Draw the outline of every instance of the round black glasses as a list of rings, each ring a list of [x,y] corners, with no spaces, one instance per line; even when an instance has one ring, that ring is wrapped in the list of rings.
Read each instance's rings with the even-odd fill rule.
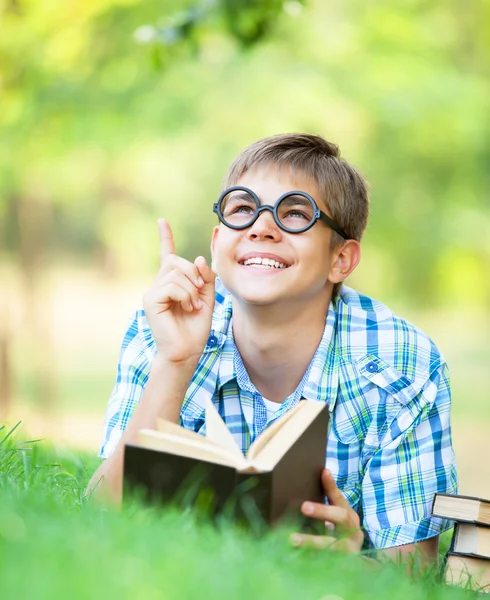
[[[321,220],[342,237],[348,240],[348,236],[342,228],[324,212],[320,210],[311,196],[305,192],[294,190],[286,193],[279,197],[274,206],[268,205],[261,205],[258,197],[251,189],[241,186],[234,186],[223,191],[218,200],[213,206],[213,210],[224,225],[232,229],[239,230],[245,229],[253,225],[263,211],[268,210],[272,213],[276,224],[283,230],[290,233],[301,233],[307,231],[315,224],[317,220]]]

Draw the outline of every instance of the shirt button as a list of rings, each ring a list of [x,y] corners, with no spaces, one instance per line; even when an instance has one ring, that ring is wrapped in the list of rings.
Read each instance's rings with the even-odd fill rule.
[[[366,369],[371,373],[375,373],[378,369],[378,368],[375,362],[370,362],[366,365]]]
[[[217,346],[218,342],[218,338],[213,334],[211,334],[208,339],[207,344],[207,346],[212,347],[213,347]]]

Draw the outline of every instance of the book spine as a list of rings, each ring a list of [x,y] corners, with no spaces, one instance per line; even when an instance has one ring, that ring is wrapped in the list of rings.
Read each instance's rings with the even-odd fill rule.
[[[452,554],[454,551],[457,541],[459,531],[458,528],[458,523],[455,523],[451,540],[450,546],[448,552],[448,554]]]

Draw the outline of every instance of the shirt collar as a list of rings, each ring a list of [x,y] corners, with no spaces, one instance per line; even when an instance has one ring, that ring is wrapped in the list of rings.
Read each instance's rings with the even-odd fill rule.
[[[221,351],[221,353],[217,377],[217,391],[224,385],[237,377],[235,366],[234,356],[237,351],[234,340],[232,324],[232,318],[230,317],[226,334]]]
[[[303,391],[303,396],[307,399],[322,401],[328,403],[329,411],[332,412],[334,408],[336,400],[339,381],[339,358],[337,328],[338,322],[338,301],[337,299],[330,303],[325,323],[324,331],[317,350],[312,360],[310,368],[309,376]]]
[[[339,374],[339,365],[336,330],[338,318],[337,311],[337,301],[330,303],[321,340],[313,358],[298,388],[302,388],[301,396],[307,399],[328,402],[329,410],[333,411],[337,394]],[[249,379],[242,361],[235,344],[232,325],[232,318],[230,315],[228,325],[221,346],[221,353],[217,377],[217,390],[235,378],[241,389],[253,391],[253,385]],[[298,402],[300,398],[294,397],[294,402],[288,402],[288,408]],[[278,417],[284,411],[280,410],[277,414]]]

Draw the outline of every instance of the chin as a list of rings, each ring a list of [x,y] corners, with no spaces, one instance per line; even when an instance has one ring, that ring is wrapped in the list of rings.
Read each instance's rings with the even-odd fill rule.
[[[234,298],[241,302],[252,305],[262,306],[271,304],[280,300],[284,297],[284,294],[279,290],[277,286],[267,286],[254,282],[241,281],[241,282],[237,284],[230,281],[223,281],[225,286]]]
[[[242,294],[236,296],[237,300],[251,306],[268,306],[273,304],[280,300],[276,295],[256,294]]]

